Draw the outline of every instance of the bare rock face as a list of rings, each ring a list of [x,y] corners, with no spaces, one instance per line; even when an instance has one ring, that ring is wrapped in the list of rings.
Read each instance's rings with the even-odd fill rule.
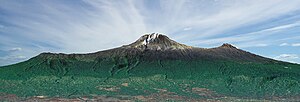
[[[225,48],[229,48],[238,49],[236,47],[230,44],[226,43],[225,43],[221,46],[220,47]]]
[[[123,47],[128,48],[136,48],[142,50],[158,50],[162,51],[167,50],[174,50],[185,49],[189,49],[193,48],[193,47],[178,43],[172,40],[166,36],[161,34],[155,33],[151,33],[153,34],[148,34],[144,35],[138,39],[138,40],[131,44],[123,46]]]

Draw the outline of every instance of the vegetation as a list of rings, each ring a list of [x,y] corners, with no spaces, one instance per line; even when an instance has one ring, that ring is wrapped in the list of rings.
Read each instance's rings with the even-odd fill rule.
[[[255,62],[241,62],[225,60],[159,60],[147,61],[136,58],[125,58],[127,57],[87,60],[82,60],[70,58],[43,58],[38,56],[27,61],[13,65],[7,66],[0,68],[0,92],[7,94],[14,94],[20,97],[28,97],[39,96],[72,98],[84,96],[91,97],[99,95],[112,96],[131,96],[128,98],[137,99],[136,96],[148,96],[164,98],[163,96],[168,97],[176,96],[177,98],[196,99],[203,98],[207,99],[212,98],[224,98],[224,96],[250,98],[262,98],[264,99],[274,97],[292,97],[300,94],[300,65],[282,62],[259,63]]]

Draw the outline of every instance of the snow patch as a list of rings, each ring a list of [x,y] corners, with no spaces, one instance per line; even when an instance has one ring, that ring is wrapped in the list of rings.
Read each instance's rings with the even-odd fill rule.
[[[153,33],[149,35],[148,36],[142,43],[144,45],[146,45],[152,42],[157,38],[158,38],[160,34],[158,33]]]

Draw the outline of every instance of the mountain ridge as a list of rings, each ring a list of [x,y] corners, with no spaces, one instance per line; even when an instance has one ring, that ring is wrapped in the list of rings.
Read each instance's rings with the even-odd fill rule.
[[[61,53],[57,54],[53,53],[42,53],[37,56],[46,57],[54,56],[59,57],[72,57],[80,59],[81,58],[95,59],[113,57],[128,57],[130,58],[138,56],[144,60],[176,60],[181,59],[190,60],[201,59],[205,60],[222,59],[239,61],[244,62],[274,62],[275,60],[257,55],[240,49],[230,44],[226,43],[218,47],[212,48],[204,48],[194,47],[182,44],[179,43],[162,34],[153,33],[151,34],[146,34],[142,36],[134,42],[130,44],[115,48],[102,51],[98,51],[93,53],[81,54],[65,54]]]

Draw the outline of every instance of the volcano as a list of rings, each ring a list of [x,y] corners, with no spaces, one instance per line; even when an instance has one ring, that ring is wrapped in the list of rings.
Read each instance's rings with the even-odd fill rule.
[[[180,101],[194,101],[217,100],[234,101],[234,99],[259,99],[270,100],[287,99],[298,100],[300,92],[300,65],[279,61],[253,54],[226,43],[216,48],[199,48],[181,44],[164,35],[156,33],[142,35],[136,42],[116,48],[98,52],[85,54],[68,54],[42,53],[26,61],[12,65],[6,66],[0,68],[0,84],[1,100],[7,100],[16,99],[7,96],[14,96],[21,100],[49,100],[55,98],[81,100],[95,100],[112,99],[118,101],[126,100],[139,101],[165,101],[170,99]]]
[[[64,54],[42,53],[37,57],[53,58],[61,58],[59,57],[68,58],[75,57],[80,59],[81,58],[94,60],[98,58],[103,59],[112,57],[123,58],[134,58],[139,57],[139,59],[146,60],[183,60],[181,59],[188,60],[230,60],[248,62],[271,62],[276,60],[269,59],[238,49],[232,45],[226,43],[219,47],[207,49],[208,48],[200,48],[184,45],[172,40],[166,36],[161,34],[155,33],[151,33],[153,34],[148,34],[144,35],[134,42],[128,45],[124,45],[124,46],[104,51],[100,51],[95,53],[83,54]]]

